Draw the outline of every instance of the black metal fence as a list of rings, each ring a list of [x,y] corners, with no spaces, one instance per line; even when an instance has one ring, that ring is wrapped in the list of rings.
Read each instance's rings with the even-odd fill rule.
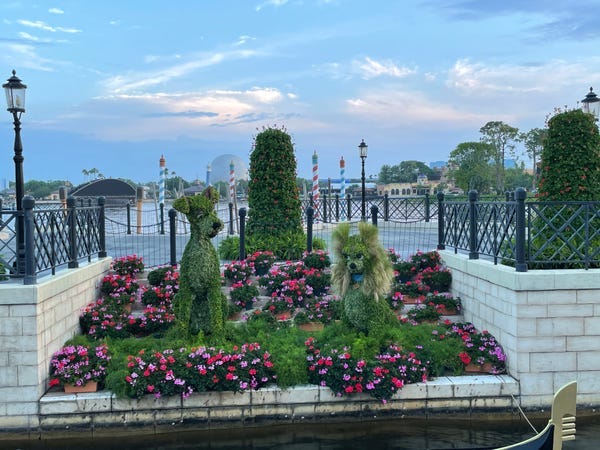
[[[568,268],[591,268],[600,267],[600,202],[547,202],[527,201],[524,189],[519,189],[505,202],[480,202],[475,191],[470,192],[468,202],[460,201],[444,201],[443,194],[439,195],[439,240],[438,249],[449,247],[468,253],[470,259],[477,259],[482,256],[491,258],[496,264],[500,262],[514,266],[517,271],[523,272],[529,269]]]

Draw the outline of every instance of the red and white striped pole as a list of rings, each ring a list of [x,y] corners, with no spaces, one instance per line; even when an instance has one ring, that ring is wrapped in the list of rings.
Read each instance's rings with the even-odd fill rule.
[[[313,201],[314,215],[315,220],[319,216],[318,212],[320,211],[318,206],[319,202],[319,194],[318,171],[318,157],[315,149],[312,157],[313,169],[312,197]]]
[[[234,203],[236,198],[235,179],[234,164],[233,160],[231,160],[230,165],[229,188],[230,202]]]

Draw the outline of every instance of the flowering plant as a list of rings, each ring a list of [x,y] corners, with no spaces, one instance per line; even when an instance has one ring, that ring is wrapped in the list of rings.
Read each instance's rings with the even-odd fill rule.
[[[101,293],[107,295],[115,293],[123,293],[132,294],[136,293],[139,288],[139,285],[131,275],[107,274],[109,275],[104,276],[101,282],[100,289]]]
[[[384,403],[406,384],[427,380],[427,371],[426,367],[413,352],[403,353],[400,348],[394,344],[390,345],[387,351],[375,356],[372,360],[358,359],[354,358],[348,346],[340,350],[327,345],[320,349],[314,338],[310,337],[305,343],[307,350],[307,358],[309,374],[309,382],[322,386],[328,386],[337,396],[350,395],[356,393],[365,392],[376,398],[381,399]]]
[[[143,290],[141,297],[141,300],[144,305],[151,305],[155,306],[172,302],[173,298],[176,293],[176,291],[174,287],[170,285],[163,286],[162,284],[158,286],[152,286],[149,288],[142,288]]]
[[[429,286],[421,283],[417,276],[416,278],[410,281],[403,283],[399,283],[395,285],[395,290],[399,292],[403,295],[409,297],[419,297],[427,295],[430,290]]]
[[[304,252],[302,258],[303,263],[306,268],[319,269],[324,269],[330,267],[331,263],[330,257],[326,251],[322,250],[314,250],[311,252]]]
[[[430,302],[423,304],[417,305],[411,309],[407,312],[407,320],[416,323],[425,322],[436,321],[440,318],[441,314],[436,307],[435,303]]]
[[[123,307],[113,302],[111,298],[101,298],[88,305],[82,310],[79,321],[82,333],[91,336],[96,339],[102,339],[106,337],[119,338],[124,338],[129,336],[129,332],[127,328],[127,319],[128,315],[123,309]]]
[[[292,279],[284,280],[275,292],[271,294],[272,299],[274,297],[284,298],[286,302],[299,307],[303,306],[306,300],[313,297],[313,288],[307,284],[305,278],[296,279]]]
[[[465,323],[457,323],[451,324],[448,334],[456,334],[461,338],[465,345],[465,350],[458,355],[462,362],[465,366],[471,363],[478,365],[482,365],[488,363],[492,364],[492,373],[500,373],[505,370],[506,356],[501,346],[491,334],[486,330],[479,332],[472,323],[467,322]]]
[[[240,261],[234,261],[225,266],[224,271],[224,275],[225,279],[234,282],[244,281],[252,275],[254,274],[254,267],[245,260]]]
[[[414,263],[410,261],[397,260],[392,266],[393,267],[395,280],[398,282],[406,282],[411,280],[418,272],[418,266]]]
[[[426,298],[426,301],[434,303],[436,305],[443,305],[446,309],[451,310],[453,309],[458,311],[461,309],[460,298],[454,297],[449,293],[442,293],[434,292],[433,294],[429,294]]]
[[[331,295],[327,295],[319,298],[312,299],[306,303],[304,306],[307,322],[317,322],[328,323],[341,317],[341,302],[339,298]]]
[[[331,274],[320,269],[314,268],[308,268],[303,270],[303,277],[306,284],[312,288],[312,295],[316,296],[320,296],[325,294],[329,291],[331,283]]]
[[[137,256],[135,254],[117,258],[112,262],[111,267],[116,274],[124,276],[128,275],[134,278],[138,273],[143,272],[145,267],[142,258]]]
[[[401,292],[394,289],[392,289],[392,291],[387,295],[385,299],[391,309],[395,310],[399,310],[403,308],[403,296]]]
[[[258,277],[266,274],[275,262],[275,255],[270,251],[257,251],[251,255],[246,258],[246,261],[251,264],[253,264],[255,273]]]
[[[264,288],[267,295],[270,295],[278,289],[282,282],[290,278],[289,274],[286,271],[282,270],[278,267],[274,267],[269,270],[267,274],[259,278],[258,282],[260,286]]]
[[[245,282],[240,281],[233,284],[230,293],[230,297],[233,303],[238,307],[243,308],[250,309],[255,301],[256,301],[259,294],[258,288],[248,280],[244,281]]]
[[[51,370],[50,386],[54,386],[60,384],[68,384],[78,386],[82,386],[91,381],[103,381],[106,374],[106,365],[111,358],[105,343],[92,349],[86,346],[80,345],[71,345],[63,347],[54,353],[50,362]]]
[[[177,351],[171,349],[146,354],[142,349],[137,356],[128,356],[128,373],[125,377],[128,395],[137,399],[149,393],[157,397],[172,395],[181,395],[184,399],[194,392],[213,391],[228,391],[241,392],[259,388],[276,379],[269,353],[261,350],[260,345],[251,342],[238,347],[233,347],[231,353],[221,349],[203,347],[189,350],[182,348]]]
[[[447,291],[450,287],[452,280],[452,276],[449,270],[438,265],[434,267],[428,267],[421,271],[420,275],[422,283],[428,286],[433,291],[441,291],[439,292]]]
[[[429,268],[433,268],[441,263],[441,258],[439,253],[435,250],[427,252],[417,251],[415,254],[411,256],[410,261],[416,265],[418,271],[422,271],[429,267]]]

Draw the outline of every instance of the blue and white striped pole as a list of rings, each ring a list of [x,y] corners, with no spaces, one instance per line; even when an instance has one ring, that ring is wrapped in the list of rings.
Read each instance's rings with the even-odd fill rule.
[[[161,155],[161,157],[159,161],[160,167],[159,193],[159,204],[163,206],[164,206],[165,187],[166,179],[166,163],[165,159],[163,155]]]

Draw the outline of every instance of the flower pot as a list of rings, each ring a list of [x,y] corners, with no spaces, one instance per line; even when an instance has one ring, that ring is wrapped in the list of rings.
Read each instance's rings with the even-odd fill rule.
[[[469,364],[465,366],[465,372],[474,373],[490,373],[492,369],[492,364],[490,363],[484,363],[483,365],[479,365],[475,363],[469,363]]]
[[[283,312],[275,314],[277,320],[282,321],[289,320],[291,317],[291,311],[283,311]]]
[[[63,385],[65,393],[82,393],[97,392],[97,381],[88,381],[87,383],[81,386],[67,384]]]
[[[305,323],[297,325],[298,328],[305,331],[312,332],[316,331],[320,331],[324,329],[324,324],[321,322],[307,322],[309,323]]]
[[[126,303],[124,304],[123,305],[123,310],[128,313],[131,313],[132,309],[132,303]]]
[[[441,314],[446,316],[449,315],[457,315],[458,313],[456,308],[451,307],[447,307],[447,306],[442,304],[437,307],[438,311]]]
[[[418,304],[422,303],[422,301],[420,297],[415,297],[403,296],[402,300],[403,304]]]

